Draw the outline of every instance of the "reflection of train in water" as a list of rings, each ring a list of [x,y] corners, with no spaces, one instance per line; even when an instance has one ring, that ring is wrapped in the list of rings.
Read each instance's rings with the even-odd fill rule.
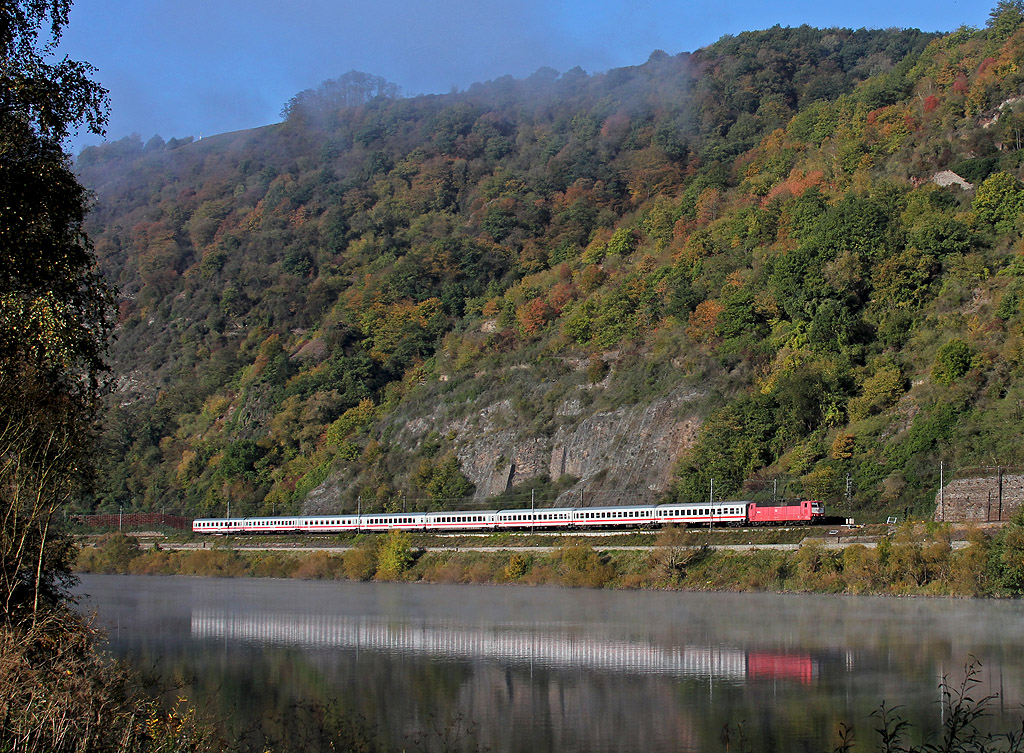
[[[194,610],[190,626],[192,637],[222,640],[232,644],[253,643],[299,646],[312,649],[339,648],[418,656],[491,660],[505,664],[571,668],[585,667],[614,672],[705,678],[735,682],[754,680],[783,680],[810,685],[819,675],[818,661],[805,651],[750,650],[720,645],[661,645],[642,639],[625,639],[560,631],[544,625],[506,625],[490,629],[453,622],[404,621],[386,617],[276,613],[237,613],[221,609]]]
[[[656,527],[668,525],[731,526],[756,525],[808,524],[824,522],[824,505],[818,501],[802,501],[794,505],[766,506],[753,502],[737,501],[709,504],[674,504],[634,506],[518,509],[487,511],[451,511],[276,517],[216,518],[196,519],[193,523],[193,532],[211,534],[234,533],[334,533],[400,530],[423,531],[575,530]]]

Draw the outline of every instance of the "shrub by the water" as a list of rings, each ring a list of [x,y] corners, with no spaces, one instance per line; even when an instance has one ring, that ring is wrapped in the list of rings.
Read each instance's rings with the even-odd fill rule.
[[[591,546],[580,541],[569,540],[556,549],[553,555],[563,586],[599,588],[610,582],[615,573],[614,568]]]
[[[351,580],[364,581],[370,580],[377,571],[377,552],[378,548],[376,539],[371,538],[365,541],[359,546],[347,552],[343,557],[343,571],[346,577]]]
[[[396,579],[403,575],[411,566],[414,560],[411,550],[411,537],[407,531],[393,530],[385,534],[379,546],[377,558],[377,576],[382,579]]]
[[[311,580],[327,580],[339,578],[343,570],[343,561],[341,557],[320,551],[311,553],[301,558],[290,574],[290,577]]]
[[[514,581],[518,580],[524,576],[530,567],[530,559],[528,555],[516,552],[512,554],[509,558],[503,572],[505,578],[510,581]]]

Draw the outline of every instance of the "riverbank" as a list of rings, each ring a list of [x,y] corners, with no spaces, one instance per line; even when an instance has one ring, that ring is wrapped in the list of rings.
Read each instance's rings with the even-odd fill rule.
[[[556,585],[570,587],[957,596],[1014,596],[1024,593],[1024,524],[1017,520],[998,528],[956,528],[947,524],[907,524],[872,535],[846,530],[829,535],[808,536],[806,531],[726,531],[717,539],[703,532],[676,529],[614,537],[528,536],[493,540],[477,537],[421,538],[402,532],[312,543],[228,538],[158,544],[115,533],[92,540],[79,552],[78,571],[94,573],[367,580],[440,583]]]

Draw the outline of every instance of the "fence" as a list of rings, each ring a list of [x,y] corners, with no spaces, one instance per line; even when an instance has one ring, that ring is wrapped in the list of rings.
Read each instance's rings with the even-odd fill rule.
[[[90,527],[101,528],[115,528],[119,530],[158,526],[179,529],[191,529],[192,519],[184,517],[159,513],[128,513],[120,514],[72,515],[71,521]]]

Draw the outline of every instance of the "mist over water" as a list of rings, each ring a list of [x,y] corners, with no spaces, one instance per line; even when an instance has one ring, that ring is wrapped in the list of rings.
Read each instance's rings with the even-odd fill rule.
[[[156,666],[166,676],[195,677],[189,696],[233,716],[238,726],[301,701],[336,701],[379,728],[388,745],[409,747],[436,719],[478,725],[462,749],[483,746],[493,751],[664,751],[720,749],[723,726],[741,724],[753,750],[832,749],[840,722],[853,727],[859,750],[875,749],[873,712],[883,700],[922,730],[936,731],[947,712],[937,687],[945,675],[956,685],[969,661],[982,663],[976,696],[999,694],[986,721],[994,731],[1015,728],[1024,696],[1024,608],[1017,602],[925,600],[747,594],[613,592],[534,588],[87,576],[82,581],[83,608],[94,609],[110,634],[110,650],[144,667]]]

